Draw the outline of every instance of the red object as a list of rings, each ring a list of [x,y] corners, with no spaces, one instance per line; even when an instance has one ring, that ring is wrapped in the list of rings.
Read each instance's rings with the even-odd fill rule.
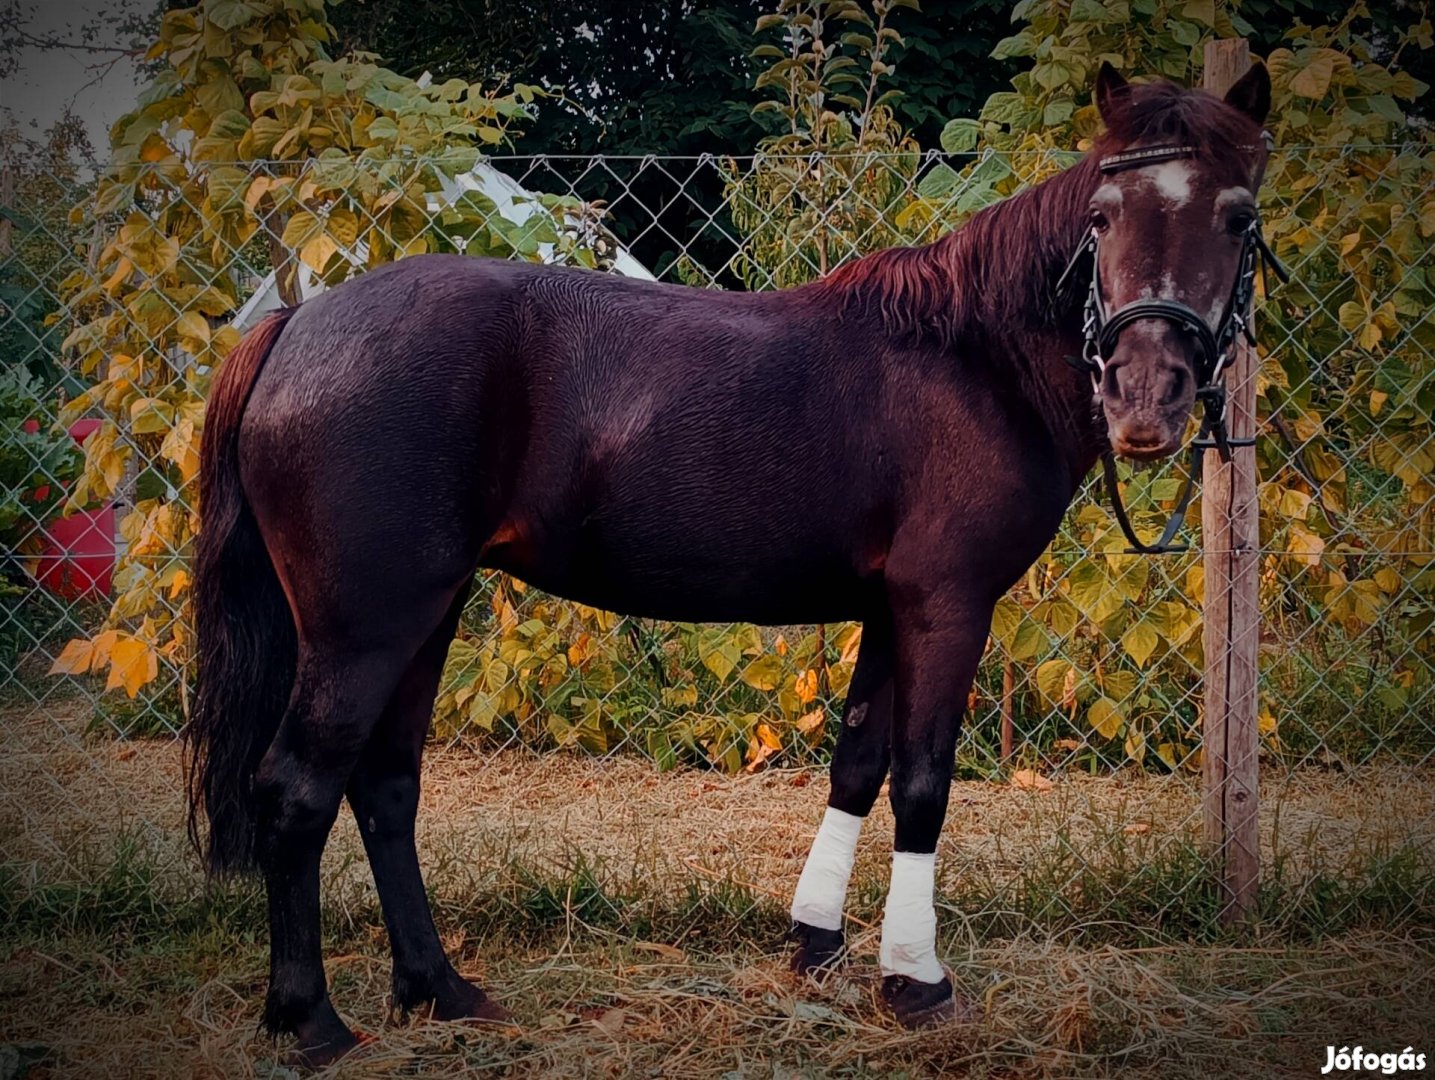
[[[40,584],[62,598],[73,600],[88,596],[108,596],[111,590],[116,557],[116,527],[114,503],[93,510],[83,511],[54,520],[43,526],[44,538],[36,577]],[[101,421],[94,419],[76,421],[69,430],[70,436],[80,444],[100,426]],[[24,429],[33,433],[38,430],[37,421],[25,421]]]

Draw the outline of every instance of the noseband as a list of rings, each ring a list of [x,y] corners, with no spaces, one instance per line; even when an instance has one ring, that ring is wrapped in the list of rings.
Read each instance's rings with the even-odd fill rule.
[[[1204,407],[1200,429],[1191,446],[1192,458],[1185,485],[1159,539],[1149,545],[1137,537],[1119,493],[1115,459],[1109,448],[1102,454],[1103,470],[1117,521],[1130,544],[1129,553],[1158,554],[1188,550],[1189,544],[1172,544],[1189,507],[1205,449],[1216,449],[1224,462],[1230,460],[1231,446],[1254,446],[1254,438],[1232,439],[1226,426],[1226,387],[1223,377],[1240,336],[1253,347],[1256,343],[1251,321],[1257,269],[1269,267],[1283,283],[1289,280],[1288,273],[1267,245],[1257,216],[1244,233],[1237,272],[1219,324],[1214,331],[1200,314],[1179,301],[1161,298],[1137,299],[1110,313],[1104,300],[1099,271],[1099,232],[1093,228],[1073,255],[1056,286],[1059,296],[1084,272],[1089,280],[1083,315],[1083,346],[1081,355],[1065,358],[1076,369],[1089,373],[1098,395],[1109,357],[1113,355],[1123,331],[1136,322],[1152,319],[1164,320],[1195,340],[1196,397]],[[1196,148],[1187,144],[1142,148],[1103,157],[1098,164],[1103,175],[1196,155]]]

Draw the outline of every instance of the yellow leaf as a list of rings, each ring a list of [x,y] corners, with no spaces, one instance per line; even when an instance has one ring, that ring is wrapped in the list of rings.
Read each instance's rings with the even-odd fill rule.
[[[111,359],[106,380],[113,382],[137,382],[141,376],[142,366],[141,362],[138,358],[124,354],[116,354]]]
[[[570,664],[575,667],[580,666],[594,655],[596,651],[591,634],[584,632],[579,637],[567,650],[567,658]]]
[[[172,599],[176,598],[179,594],[187,588],[190,582],[190,576],[186,571],[181,569],[174,574],[169,587],[169,597]]]
[[[1335,57],[1327,54],[1318,56],[1292,77],[1289,85],[1291,93],[1314,100],[1320,100],[1328,92],[1335,68]]]
[[[780,751],[782,747],[780,736],[766,723],[758,723],[754,730],[754,740],[748,745],[746,772],[754,772],[770,758]]]
[[[1269,708],[1263,708],[1259,714],[1258,723],[1258,727],[1260,735],[1269,736],[1276,732],[1278,725],[1275,715],[1271,712]]]
[[[777,689],[785,672],[785,668],[782,658],[769,653],[751,662],[743,672],[741,677],[744,682],[756,689],[767,692]]]
[[[825,711],[821,709],[815,709],[798,718],[795,724],[798,731],[805,736],[811,736],[815,733],[821,731],[825,725]]]
[[[300,257],[304,263],[316,272],[322,272],[328,264],[330,259],[339,251],[338,246],[330,236],[322,233],[305,243],[299,251]]]
[[[183,481],[188,482],[197,474],[199,466],[199,455],[196,445],[194,422],[186,419],[176,424],[168,433],[161,446],[161,454],[173,462],[179,467]]]
[[[1159,633],[1144,619],[1133,624],[1122,636],[1122,645],[1139,667],[1144,667],[1159,644]]]
[[[1109,698],[1102,696],[1092,703],[1087,712],[1087,719],[1093,729],[1105,739],[1113,739],[1125,721],[1125,717],[1118,705]]]
[[[141,687],[156,677],[158,668],[156,653],[144,642],[137,638],[126,638],[115,643],[110,656],[111,669],[106,684],[106,690],[123,687],[130,698],[135,697]]]
[[[92,655],[90,665],[90,673],[98,673],[109,661],[110,653],[115,643],[118,639],[118,632],[114,630],[106,630],[97,635],[92,640]]]
[[[177,332],[182,338],[201,343],[203,345],[208,343],[210,336],[210,327],[206,319],[199,312],[190,310],[183,313],[179,318],[176,325]]]
[[[147,397],[135,400],[130,406],[131,424],[133,432],[141,434],[152,433],[166,430],[170,425],[169,415],[171,411],[170,406],[160,399]]]
[[[1287,488],[1282,491],[1278,510],[1281,516],[1287,518],[1301,520],[1305,517],[1313,498],[1310,494],[1291,488]]]
[[[1012,786],[1022,790],[1042,792],[1051,790],[1054,786],[1051,780],[1031,769],[1022,769],[1014,772],[1011,779]]]
[[[1319,566],[1325,547],[1325,540],[1298,522],[1292,522],[1286,550],[1300,562],[1312,567]]]
[[[1052,659],[1044,662],[1037,667],[1035,682],[1041,695],[1050,703],[1054,705],[1063,703],[1068,673],[1073,669],[1068,661],[1057,659]]]
[[[816,698],[818,689],[818,673],[813,669],[809,668],[796,678],[795,691],[800,701],[804,704],[811,702]]]
[[[85,639],[74,639],[67,644],[49,669],[50,675],[67,674],[83,674],[88,671],[93,653],[92,643]]]
[[[1138,731],[1129,730],[1125,742],[1125,750],[1129,758],[1139,764],[1143,763],[1146,750],[1146,744],[1144,736]]]

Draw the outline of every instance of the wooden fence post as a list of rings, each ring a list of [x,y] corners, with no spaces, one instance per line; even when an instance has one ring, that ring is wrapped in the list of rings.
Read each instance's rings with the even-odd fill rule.
[[[1205,836],[1224,895],[1223,920],[1240,920],[1254,911],[1259,885],[1258,768],[1259,532],[1255,448],[1233,448],[1231,461],[1224,464],[1214,450],[1205,453],[1202,510],[1204,558],[1204,705],[1203,760]],[[1256,375],[1260,364],[1254,349],[1239,341],[1227,373],[1229,433],[1237,439],[1255,435]],[[1222,96],[1251,66],[1247,41],[1213,40],[1205,45],[1203,88]]]

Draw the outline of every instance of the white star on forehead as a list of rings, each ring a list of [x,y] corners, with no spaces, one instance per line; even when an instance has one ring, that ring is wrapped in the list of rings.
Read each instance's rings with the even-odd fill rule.
[[[1185,205],[1191,197],[1191,170],[1189,164],[1183,161],[1169,161],[1158,164],[1142,167],[1139,174],[1151,182],[1170,208],[1174,209]]]

